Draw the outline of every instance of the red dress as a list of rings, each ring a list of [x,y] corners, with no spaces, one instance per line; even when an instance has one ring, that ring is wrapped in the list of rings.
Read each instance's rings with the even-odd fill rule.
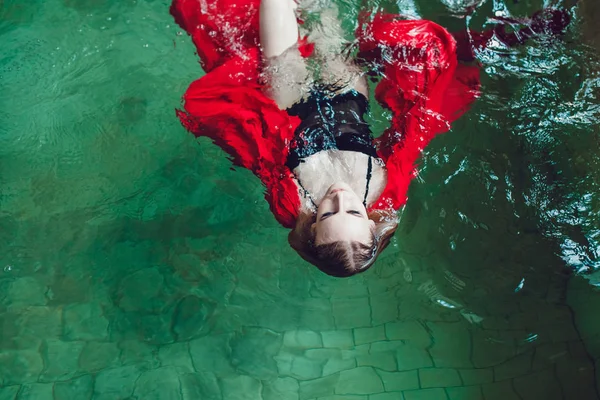
[[[260,0],[173,0],[171,12],[177,22],[192,38],[206,74],[191,84],[184,96],[184,110],[178,110],[177,114],[186,128],[195,135],[208,137],[228,153],[234,164],[251,170],[266,187],[265,196],[276,219],[285,227],[293,228],[300,208],[298,188],[289,169],[285,166],[289,144],[300,121],[297,117],[290,116],[263,93],[259,76],[262,66],[259,45],[258,9]],[[432,22],[423,20],[402,20],[398,15],[378,14],[362,22],[356,33],[359,45],[359,59],[383,64],[382,78],[375,90],[376,99],[393,113],[391,125],[376,141],[379,156],[384,160],[388,175],[387,184],[379,199],[371,205],[372,209],[399,208],[406,203],[408,186],[415,175],[415,164],[422,151],[435,135],[449,130],[451,122],[461,115],[478,95],[479,73],[477,67],[459,64],[457,60],[457,42],[444,28]],[[311,51],[311,44],[303,43],[300,48],[302,54],[307,57]],[[464,59],[472,58],[471,51],[462,49],[458,54]],[[486,38],[484,33],[477,37],[481,44]]]

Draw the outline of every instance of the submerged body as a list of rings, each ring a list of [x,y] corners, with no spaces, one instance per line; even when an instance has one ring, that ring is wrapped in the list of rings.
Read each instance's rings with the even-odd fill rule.
[[[340,57],[334,57],[321,84],[311,83],[303,58],[326,50],[330,43],[298,41],[297,29],[286,29],[294,18],[292,2],[265,0],[260,5],[261,15],[272,27],[259,22],[258,0],[211,0],[202,9],[196,0],[175,0],[171,10],[177,21],[193,37],[206,75],[192,84],[184,96],[186,110],[177,112],[185,127],[196,135],[209,137],[229,154],[235,164],[250,169],[266,186],[265,196],[275,217],[284,226],[291,229],[290,244],[304,258],[331,275],[348,276],[367,269],[386,245],[397,224],[395,211],[405,204],[409,185],[415,174],[415,164],[425,146],[438,134],[449,130],[451,122],[463,114],[477,96],[479,87],[478,67],[458,63],[458,56],[467,61],[473,59],[472,47],[465,41],[466,35],[457,35],[458,41],[442,27],[429,21],[404,20],[401,16],[385,14],[363,15],[356,32],[358,51],[357,60],[380,78],[375,91],[376,100],[392,114],[390,126],[379,138],[373,139],[362,115],[367,111],[366,84],[356,64],[343,64]],[[363,254],[352,262],[341,267],[323,259],[323,245],[343,243],[326,251],[349,254]],[[484,46],[487,32],[476,36],[478,46]],[[272,29],[286,30],[281,36],[269,34]],[[277,13],[277,7],[286,9]]]

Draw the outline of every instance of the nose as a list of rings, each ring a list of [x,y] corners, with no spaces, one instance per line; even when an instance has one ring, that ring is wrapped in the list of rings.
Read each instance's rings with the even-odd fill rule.
[[[345,198],[344,191],[338,191],[340,192],[336,192],[334,201],[336,209],[337,210],[334,211],[339,212],[343,210]]]

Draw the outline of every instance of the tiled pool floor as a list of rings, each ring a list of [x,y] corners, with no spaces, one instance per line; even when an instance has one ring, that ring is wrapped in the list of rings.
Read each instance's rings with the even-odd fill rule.
[[[546,297],[522,296],[518,301],[470,311],[442,295],[439,287],[420,266],[418,258],[401,255],[412,268],[393,272],[383,261],[379,273],[348,280],[312,279],[321,276],[284,268],[271,277],[268,272],[239,270],[234,277],[231,266],[218,271],[188,265],[203,265],[202,254],[181,251],[183,246],[169,254],[166,265],[136,268],[124,274],[95,269],[92,275],[73,275],[68,271],[2,280],[2,302],[7,309],[1,316],[0,399],[95,399],[336,400],[471,400],[596,399],[594,360],[583,345],[570,307],[565,302],[561,286],[568,283],[562,275],[548,281]],[[106,267],[125,250],[126,242],[107,253]],[[91,279],[101,279],[107,289],[103,294]],[[204,279],[210,279],[212,288],[197,284]],[[145,252],[150,248],[137,246],[128,251]],[[460,285],[461,280],[456,277],[445,281]]]

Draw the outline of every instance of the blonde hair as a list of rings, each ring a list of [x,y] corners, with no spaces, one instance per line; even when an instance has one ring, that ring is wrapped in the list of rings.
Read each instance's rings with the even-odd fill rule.
[[[350,242],[341,241],[317,245],[315,241],[315,233],[311,226],[316,220],[316,215],[312,213],[301,213],[297,219],[295,227],[288,235],[288,240],[292,248],[294,248],[303,259],[314,265],[327,274],[339,277],[347,277],[364,271],[371,267],[381,252],[386,248],[398,225],[398,219],[395,211],[386,211],[376,210],[368,214],[369,219],[375,222],[371,237],[370,243]]]

